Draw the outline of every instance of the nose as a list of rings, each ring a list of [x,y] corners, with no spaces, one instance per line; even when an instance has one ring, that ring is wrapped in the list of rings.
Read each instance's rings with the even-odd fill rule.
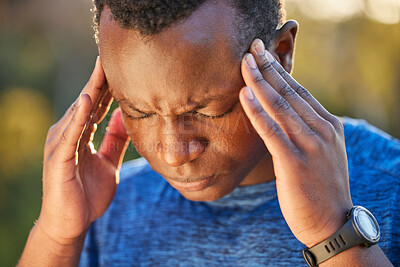
[[[189,141],[183,140],[175,136],[171,136],[166,138],[158,144],[157,150],[159,155],[164,162],[173,167],[178,167],[199,157],[205,150],[207,144],[204,139],[193,139]]]

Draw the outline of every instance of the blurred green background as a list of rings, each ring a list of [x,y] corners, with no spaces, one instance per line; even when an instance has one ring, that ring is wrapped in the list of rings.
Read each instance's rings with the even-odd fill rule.
[[[91,73],[97,54],[97,49],[93,36],[90,0],[63,1],[45,0],[0,0],[0,115],[1,120],[0,151],[0,266],[12,266],[16,264],[30,230],[40,211],[41,194],[42,151],[48,127],[58,120],[78,95]],[[288,18],[295,18],[300,24],[294,75],[296,79],[312,92],[328,110],[335,114],[365,119],[396,137],[400,137],[400,45],[400,0],[287,0]],[[94,142],[99,145],[109,117],[100,126]],[[132,159],[138,156],[131,146],[125,160]]]

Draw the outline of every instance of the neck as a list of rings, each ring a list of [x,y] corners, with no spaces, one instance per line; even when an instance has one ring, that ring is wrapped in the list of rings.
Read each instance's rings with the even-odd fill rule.
[[[271,155],[268,153],[257,165],[246,177],[239,185],[240,186],[246,186],[263,183],[275,180],[276,178],[274,172],[273,163]]]

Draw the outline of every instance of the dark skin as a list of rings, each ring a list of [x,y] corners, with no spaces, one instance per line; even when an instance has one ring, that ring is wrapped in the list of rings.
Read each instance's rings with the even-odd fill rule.
[[[341,121],[328,112],[302,87],[290,75],[297,24],[291,20],[277,31],[268,53],[260,40],[254,40],[248,54],[238,56],[233,52],[235,11],[222,0],[215,5],[208,2],[186,19],[160,33],[145,40],[136,32],[122,29],[111,17],[107,6],[101,16],[99,49],[100,57],[90,80],[77,100],[60,120],[49,131],[45,148],[43,178],[43,204],[38,222],[32,230],[19,265],[73,266],[77,264],[86,232],[92,222],[106,211],[115,194],[119,169],[130,138],[141,155],[146,158],[154,170],[159,172],[188,199],[198,201],[215,200],[229,193],[236,187],[276,180],[279,203],[286,222],[298,240],[310,247],[327,238],[344,224],[346,211],[352,207],[349,187],[343,129]],[[367,249],[359,247],[352,248],[327,261],[322,265],[343,266],[392,266],[378,245]],[[114,97],[120,105],[123,116],[118,108],[114,113],[99,152],[93,149],[92,138],[96,129],[95,124],[100,122],[107,112]],[[200,182],[189,188],[180,186],[208,176],[207,183]],[[105,92],[101,107],[94,105]]]
[[[168,181],[175,180],[182,181],[216,174],[208,187],[197,191],[179,190],[182,195],[191,200],[200,201],[210,201],[215,200],[229,193],[240,184],[254,184],[274,179],[272,165],[268,163],[267,150],[261,139],[251,125],[239,102],[239,92],[245,84],[240,73],[240,57],[234,55],[231,42],[218,42],[220,31],[224,20],[232,20],[232,12],[224,12],[220,14],[222,20],[204,33],[205,21],[194,16],[152,38],[147,42],[143,42],[136,32],[123,30],[114,20],[110,20],[110,9],[104,9],[100,25],[100,40],[99,47],[103,65],[111,93],[121,107],[125,125],[138,152],[147,159],[153,169],[163,175]],[[208,16],[215,16],[216,9],[208,8],[201,12]],[[234,29],[226,28],[227,34]]]

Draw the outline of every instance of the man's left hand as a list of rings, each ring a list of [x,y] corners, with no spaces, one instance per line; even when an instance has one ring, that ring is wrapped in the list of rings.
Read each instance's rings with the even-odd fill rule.
[[[263,140],[272,157],[275,174],[279,204],[284,217],[292,232],[300,242],[310,247],[326,239],[338,230],[345,222],[345,213],[353,207],[350,194],[346,151],[345,147],[344,132],[342,122],[336,117],[328,112],[312,95],[294,79],[264,47],[262,41],[257,39],[253,42],[249,53],[244,56],[242,62],[242,75],[247,86],[240,91],[240,99],[243,107],[253,126]]]

